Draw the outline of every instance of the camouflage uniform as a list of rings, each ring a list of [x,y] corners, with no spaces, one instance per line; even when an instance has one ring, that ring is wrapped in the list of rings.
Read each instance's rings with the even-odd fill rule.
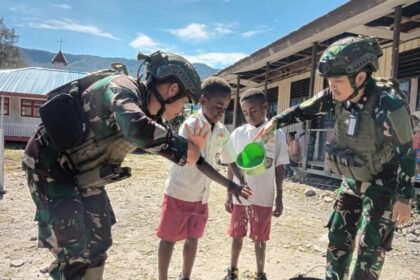
[[[32,197],[37,209],[35,219],[38,223],[39,231],[39,247],[47,248],[55,255],[56,259],[49,268],[51,276],[55,279],[82,279],[89,268],[102,266],[106,259],[106,251],[112,245],[111,226],[116,222],[114,213],[104,186],[94,185],[80,188],[74,179],[78,172],[71,166],[65,152],[59,152],[50,139],[42,123],[30,140],[25,150],[24,165],[27,171],[28,183]],[[146,91],[133,79],[124,75],[113,75],[98,81],[83,92],[82,97],[84,110],[89,118],[90,128],[90,140],[95,141],[102,139],[125,139],[120,146],[125,150],[121,152],[120,147],[114,147],[120,155],[113,163],[120,164],[127,153],[138,147],[148,151],[155,152],[166,157],[172,161],[181,165],[185,164],[187,156],[187,141],[151,119],[147,114],[147,100]],[[112,141],[107,146],[112,147],[117,141]],[[93,160],[88,154],[84,157],[89,160]]]
[[[405,107],[406,103],[394,91],[392,87],[368,76],[363,96],[357,104],[352,103],[348,100],[340,103],[333,100],[332,94],[329,88],[320,92],[310,99],[294,107],[275,117],[278,127],[283,127],[287,125],[312,119],[332,111],[337,116],[339,110],[351,111],[355,110],[362,114],[370,115],[374,121],[380,138],[386,143],[391,143],[394,157],[386,162],[381,162],[382,171],[375,174],[371,180],[364,181],[343,177],[328,225],[329,231],[329,243],[327,253],[327,270],[326,279],[344,279],[348,277],[353,248],[358,245],[358,254],[351,279],[378,279],[384,262],[385,252],[390,250],[393,236],[394,225],[391,219],[393,206],[397,199],[405,201],[414,198],[413,181],[415,165],[415,155],[412,148],[410,117]],[[335,130],[333,142],[337,140],[337,127],[349,128],[349,119],[337,118],[335,123]],[[359,135],[355,137],[349,136],[349,142],[359,140],[360,145],[368,145],[374,140],[364,135]],[[355,237],[359,230],[361,234],[360,244],[355,244]],[[374,106],[374,110],[366,112],[366,106],[370,101]]]

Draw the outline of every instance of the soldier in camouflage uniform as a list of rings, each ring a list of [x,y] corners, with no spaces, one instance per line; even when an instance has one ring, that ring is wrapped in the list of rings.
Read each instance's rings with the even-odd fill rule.
[[[348,279],[353,250],[356,245],[358,252],[351,279],[363,280],[378,279],[384,262],[385,252],[390,250],[395,227],[407,222],[411,213],[411,201],[414,197],[413,184],[415,157],[412,147],[412,128],[405,98],[398,93],[399,89],[391,82],[373,78],[370,74],[378,70],[378,57],[383,54],[377,39],[370,37],[348,37],[333,43],[323,54],[318,65],[318,71],[321,76],[328,78],[329,88],[323,90],[310,99],[274,117],[257,137],[261,137],[275,128],[312,119],[330,112],[335,114],[334,138],[325,148],[328,163],[331,170],[343,177],[328,225],[329,231],[329,243],[327,251],[327,262],[326,279]],[[358,230],[361,236],[359,244],[355,243]]]
[[[25,152],[23,161],[27,174],[29,188],[37,209],[36,214],[39,229],[39,246],[49,249],[57,259],[48,267],[52,279],[86,279],[91,280],[102,279],[107,250],[112,245],[111,226],[116,222],[114,213],[105,189],[104,185],[130,176],[129,167],[121,167],[124,157],[130,152],[138,148],[157,153],[180,165],[196,163],[200,156],[200,147],[205,145],[205,134],[203,129],[190,133],[190,142],[172,132],[159,123],[160,119],[170,120],[180,113],[188,99],[196,103],[200,95],[200,79],[196,71],[190,63],[181,57],[170,53],[157,52],[146,58],[151,62],[147,64],[145,81],[137,80],[125,75],[112,75],[99,80],[84,90],[81,96],[84,111],[87,117],[90,129],[86,138],[81,145],[64,151],[58,149],[42,123],[28,143]],[[240,194],[242,188],[237,185],[231,185],[233,193]]]

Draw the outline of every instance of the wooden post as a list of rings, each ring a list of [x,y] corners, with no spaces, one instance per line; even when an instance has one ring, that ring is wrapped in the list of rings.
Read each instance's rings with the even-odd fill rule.
[[[395,8],[394,19],[393,41],[392,52],[392,65],[391,74],[392,78],[396,80],[398,77],[399,54],[400,36],[401,20],[402,10],[402,6],[400,5]]]
[[[266,62],[265,76],[264,89],[264,93],[267,97],[268,81],[268,77],[269,67],[270,63],[268,62]]]
[[[4,183],[4,95],[1,95],[1,106],[0,125],[0,200],[4,199],[3,198],[3,196],[6,192],[6,189]]]
[[[309,89],[308,98],[311,98],[314,94],[313,95],[314,90],[315,80],[315,76],[317,64],[317,60],[316,59],[318,46],[317,42],[314,42],[312,48],[311,64],[310,81]]]
[[[317,55],[318,43],[314,41],[312,48],[311,63],[310,82],[308,95],[308,99],[312,97],[313,95],[315,83],[315,76],[317,64]],[[309,150],[308,146],[309,146],[311,134],[310,130],[311,128],[311,121],[306,121],[305,124],[305,130],[304,128],[305,134],[305,141],[304,141],[306,148],[306,153],[303,154],[302,163],[302,167],[305,171],[306,170],[308,166],[308,157],[307,153]]]
[[[238,125],[239,107],[239,101],[240,83],[240,75],[237,75],[237,89],[236,94],[234,100],[234,106],[233,123],[233,128],[235,129]]]

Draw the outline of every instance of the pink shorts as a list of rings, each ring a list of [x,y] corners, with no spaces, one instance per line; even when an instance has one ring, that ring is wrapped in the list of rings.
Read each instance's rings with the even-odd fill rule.
[[[249,221],[250,227],[249,237],[254,241],[265,241],[269,240],[270,236],[271,225],[272,211],[272,207],[267,207],[252,205],[248,206],[242,205],[233,205],[233,208],[231,216],[231,222],[228,228],[228,233],[230,237],[237,238],[241,238],[245,237],[247,233],[248,223]]]
[[[162,213],[159,227],[157,231],[157,235],[160,239],[171,242],[175,242],[189,238],[195,238],[197,239],[203,236],[206,223],[208,219],[208,204],[203,204],[201,201],[197,202],[190,202],[177,199],[165,194],[162,205]]]

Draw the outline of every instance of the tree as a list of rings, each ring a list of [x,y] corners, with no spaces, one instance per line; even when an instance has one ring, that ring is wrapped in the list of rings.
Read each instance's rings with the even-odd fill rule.
[[[3,18],[0,18],[0,69],[11,68],[17,68],[24,67],[25,64],[21,55],[18,47],[15,46],[18,41],[18,36],[15,32],[14,28],[8,28],[5,24]]]

